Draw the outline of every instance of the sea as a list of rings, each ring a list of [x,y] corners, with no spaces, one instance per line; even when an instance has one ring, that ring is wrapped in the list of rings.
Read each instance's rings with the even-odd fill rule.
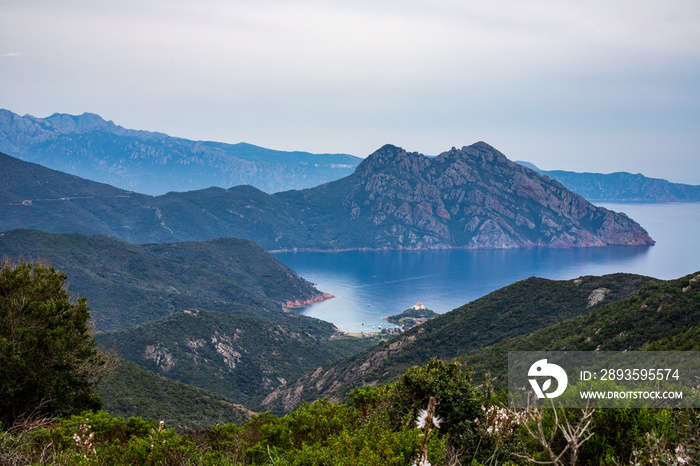
[[[394,326],[382,318],[400,313],[420,302],[437,313],[444,313],[512,283],[532,276],[562,280],[571,279],[586,275],[601,275],[620,272],[632,273],[664,279],[672,279],[700,271],[700,203],[595,203],[611,210],[624,213],[642,225],[656,242],[654,246],[612,246],[599,248],[490,250],[388,251],[298,252],[275,253],[276,257],[324,292],[331,293],[334,298],[295,311],[330,322],[343,331],[350,332],[374,332]]]

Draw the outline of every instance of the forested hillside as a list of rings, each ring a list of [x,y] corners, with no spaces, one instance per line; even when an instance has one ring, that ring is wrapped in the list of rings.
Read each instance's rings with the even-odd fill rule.
[[[250,241],[231,239],[222,239],[198,244],[186,243],[137,246],[102,236],[90,236],[79,234],[54,234],[31,230],[0,231],[0,253],[11,258],[44,259],[70,276],[70,292],[89,297],[92,314],[99,331],[122,328],[164,317],[174,312],[197,307],[231,314],[253,316],[287,325],[317,334],[332,335],[335,328],[329,323],[282,311],[293,303],[314,302],[328,297],[261,248]]]

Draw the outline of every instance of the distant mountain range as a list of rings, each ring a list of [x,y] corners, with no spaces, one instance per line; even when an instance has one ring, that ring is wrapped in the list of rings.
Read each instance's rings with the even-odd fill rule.
[[[672,183],[664,179],[648,178],[641,174],[634,174],[626,172],[620,172],[608,174],[594,173],[580,173],[558,170],[542,170],[529,162],[517,161],[522,165],[535,170],[542,175],[558,181],[572,191],[591,201],[630,201],[653,202],[700,201],[700,186],[676,183]]]
[[[473,368],[476,383],[482,382],[488,372],[492,375],[498,389],[502,389],[507,378],[508,351],[556,351],[699,350],[700,345],[700,272],[673,280],[666,281],[630,274],[617,274],[598,277],[590,276],[564,281],[530,278],[507,286],[454,310],[441,315],[390,340],[366,351],[326,365],[272,392],[263,402],[263,408],[282,413],[296,407],[303,401],[310,401],[327,396],[334,400],[341,400],[355,386],[384,384],[395,380],[409,367],[423,364],[433,357],[447,360],[456,359]]]
[[[245,143],[230,144],[207,141],[194,141],[149,131],[126,129],[95,114],[70,115],[57,113],[45,118],[39,118],[29,115],[22,116],[0,108],[0,152],[56,170],[114,186],[124,190],[152,195],[197,190],[213,187],[228,188],[239,185],[250,185],[268,193],[310,188],[351,175],[362,159],[348,154],[314,154],[299,151],[289,152],[272,150]],[[675,183],[625,172],[608,174],[542,170],[527,162],[517,162],[560,182],[569,189],[590,201],[635,201],[652,202],[675,201],[700,201],[700,186]]]
[[[46,118],[37,118],[30,115],[20,116],[8,110],[0,109],[0,151],[50,168],[116,186],[122,189],[153,195],[174,191],[186,191],[207,188],[212,186],[225,187],[248,184],[269,193],[315,186],[350,175],[362,159],[346,154],[318,154],[276,151],[244,143],[232,144],[204,141],[195,141],[169,136],[163,133],[125,129],[94,114],[87,113],[77,116],[57,113]]]
[[[625,215],[597,207],[553,181],[513,162],[487,144],[481,142],[459,149],[453,149],[434,158],[386,145],[365,159],[351,176],[313,188],[270,195],[250,186],[240,186],[228,189],[215,188],[153,197],[126,191],[52,170],[0,154],[0,230],[31,228],[54,232],[78,232],[106,235],[133,243],[199,241],[222,237],[235,237],[253,240],[268,250],[312,249],[331,250],[372,248],[377,249],[579,247],[614,245],[648,245],[654,243],[645,230]]]

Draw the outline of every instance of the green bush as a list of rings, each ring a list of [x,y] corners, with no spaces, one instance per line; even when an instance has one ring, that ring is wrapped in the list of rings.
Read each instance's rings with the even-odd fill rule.
[[[632,458],[633,449],[644,447],[647,433],[654,433],[659,436],[664,436],[668,441],[678,443],[678,435],[672,410],[668,409],[599,409],[594,413],[592,428],[594,435],[583,447],[581,451],[581,460],[583,464],[597,461],[602,464],[614,464],[615,460],[628,461]]]
[[[16,420],[32,416],[62,416],[74,414],[86,409],[100,409],[102,402],[94,390],[106,364],[105,356],[97,349],[88,324],[90,316],[86,298],[80,297],[73,303],[65,288],[66,275],[56,271],[45,263],[13,263],[5,259],[0,268],[0,378],[3,382],[0,400],[0,422],[7,426],[12,426]]]
[[[436,413],[443,421],[440,427],[440,432],[449,435],[453,441],[465,444],[475,441],[476,420],[481,414],[481,408],[486,401],[484,395],[472,386],[471,370],[463,368],[458,362],[446,362],[433,358],[424,365],[409,368],[391,388],[390,396],[394,425],[406,424],[407,420],[414,421],[420,409],[425,409],[431,396],[435,397],[437,401]]]

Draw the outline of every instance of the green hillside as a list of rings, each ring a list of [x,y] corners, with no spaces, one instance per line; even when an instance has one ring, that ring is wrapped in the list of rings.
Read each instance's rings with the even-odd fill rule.
[[[114,416],[125,417],[141,417],[158,421],[164,421],[169,426],[181,429],[202,429],[217,424],[233,423],[240,426],[250,419],[252,411],[220,395],[163,377],[126,360],[118,360],[114,371],[101,381],[97,391],[102,398],[104,405],[103,409]]]
[[[263,248],[250,241],[233,238],[222,238],[203,242],[193,242],[154,244],[145,244],[140,247],[159,258],[191,268],[196,268],[215,274],[233,282],[247,291],[263,296],[273,301],[277,307],[284,307],[290,301],[307,301],[318,299],[321,294],[310,283],[300,277],[291,269],[266,252]]]
[[[325,366],[321,370],[306,375],[288,386],[281,388],[266,398],[263,406],[279,411],[285,411],[297,406],[303,399],[310,400],[329,395],[339,400],[356,385],[385,383],[396,378],[409,367],[425,363],[432,357],[451,359],[470,351],[533,332],[571,318],[594,311],[608,304],[633,296],[646,287],[660,283],[657,279],[629,274],[613,274],[600,277],[588,276],[573,280],[559,281],[536,278],[522,280],[433,319],[365,352]]]
[[[504,379],[504,364],[509,350],[646,350],[698,349],[700,330],[700,272],[676,280],[664,281],[626,274],[561,281],[526,279],[460,308],[462,318],[441,323],[433,332],[408,332],[407,353],[415,340],[436,350],[451,344],[439,334],[458,336],[450,327],[464,320],[497,344],[468,351],[455,361],[431,360],[390,377],[394,384],[355,388],[342,405],[326,398],[299,407],[281,418],[266,413],[259,416],[222,396],[167,379],[125,360],[97,386],[109,413],[77,409],[57,416],[18,417],[0,427],[0,464],[395,464],[556,464],[615,465],[626,464],[694,464],[700,453],[700,416],[693,409],[531,409],[514,411],[503,406],[503,396],[478,383],[487,372],[494,375],[497,389]],[[253,401],[266,389],[298,367],[353,351],[350,337],[321,339],[268,322],[209,311],[187,310],[137,327],[100,334],[101,342],[166,375],[212,383],[222,379],[233,395]],[[28,295],[30,302],[17,298],[28,281],[15,278],[5,281],[5,309],[27,306],[29,316],[54,305],[56,292],[43,282]],[[327,393],[335,396],[353,372],[362,374],[380,365],[387,351],[369,351],[372,356],[340,377],[331,370],[315,369],[314,374],[336,377]],[[44,360],[63,343],[26,345]],[[512,317],[524,324],[526,332],[506,340]],[[505,317],[499,325],[491,325],[487,317],[494,310]],[[292,392],[307,396],[308,388],[295,382]],[[58,389],[70,394],[77,388],[70,381]],[[52,320],[55,330],[65,333],[67,324]],[[558,318],[558,322],[528,332],[533,327]],[[326,389],[324,379],[315,379],[316,389]],[[387,350],[402,352],[394,339]],[[4,340],[11,343],[20,332],[11,332]],[[449,350],[470,346],[466,339]],[[479,337],[464,331],[470,341]],[[77,359],[78,367],[89,362]],[[352,386],[367,382],[355,379]]]
[[[304,301],[324,296],[318,290],[261,248],[250,241],[229,239],[196,244],[160,245],[137,246],[102,236],[89,236],[78,234],[53,234],[30,230],[17,230],[0,233],[0,254],[13,258],[46,259],[58,270],[68,275],[70,292],[87,297],[98,330],[112,330],[158,319],[179,310],[197,307],[231,314],[253,316],[287,325],[314,333],[330,335],[336,331],[329,323],[282,311],[287,301]]]
[[[376,343],[376,339],[351,337],[340,334],[331,338],[317,338],[305,332],[260,320],[201,310],[186,310],[158,320],[130,328],[98,335],[97,340],[107,348],[115,350],[120,356],[168,378],[212,391],[249,406],[274,389],[321,365],[358,352]]]
[[[580,316],[523,336],[500,342],[490,347],[464,354],[462,362],[473,367],[476,375],[489,372],[502,382],[507,373],[507,355],[509,351],[556,351],[560,350],[579,351],[672,350],[700,350],[700,341],[697,337],[700,333],[700,272],[674,280],[666,281],[648,286],[638,294],[591,311]]]

